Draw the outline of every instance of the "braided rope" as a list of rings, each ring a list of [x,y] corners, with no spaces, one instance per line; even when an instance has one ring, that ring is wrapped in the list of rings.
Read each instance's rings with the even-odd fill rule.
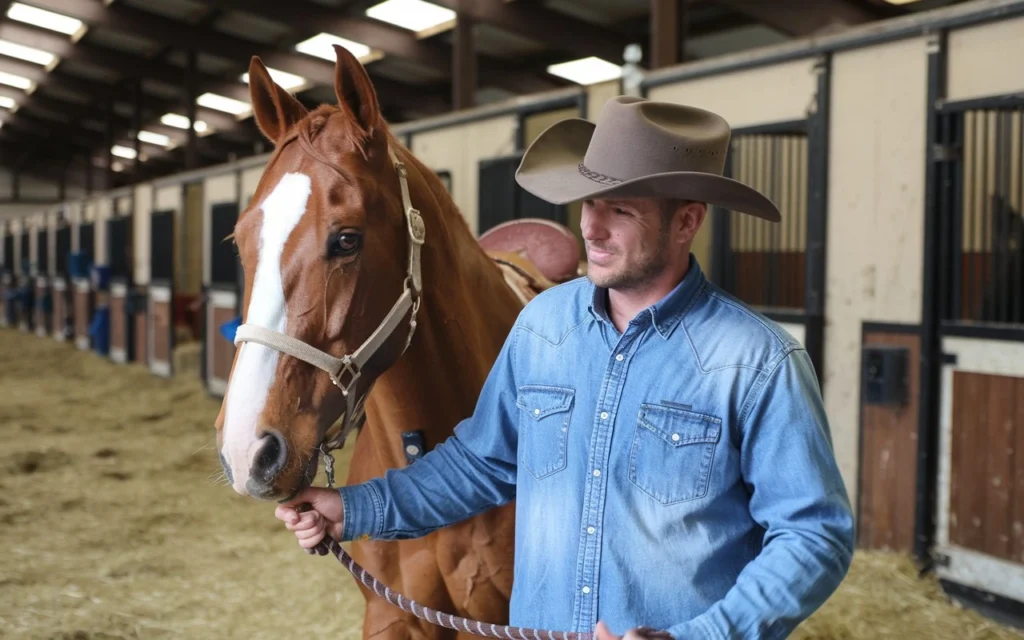
[[[334,538],[327,536],[314,548],[306,551],[311,554],[324,555],[331,553],[351,572],[356,579],[386,601],[404,611],[433,624],[458,631],[462,631],[479,636],[504,640],[591,640],[593,634],[587,633],[542,630],[512,626],[501,626],[451,615],[424,606],[392,590],[372,576],[349,555]]]

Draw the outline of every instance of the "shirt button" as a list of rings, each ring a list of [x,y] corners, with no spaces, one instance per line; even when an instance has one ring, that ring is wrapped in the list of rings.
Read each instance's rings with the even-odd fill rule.
[[[601,472],[599,469],[594,469],[593,471],[593,475],[596,477],[600,476]]]
[[[589,594],[590,592],[590,588],[589,586],[585,586],[582,588],[582,592],[585,594]]]
[[[618,354],[617,356],[616,354],[616,360],[620,362],[624,360],[624,356],[622,354]]]
[[[590,525],[587,529],[587,533],[590,534],[594,534],[596,530],[595,527],[591,526]]]
[[[408,445],[406,448],[406,452],[411,455],[416,455],[420,452],[418,446],[414,445]]]
[[[539,409],[534,409],[534,415],[539,415],[540,411]]]
[[[681,439],[680,438],[679,434],[675,433],[674,432],[671,436],[671,439],[674,441],[678,441]]]
[[[606,412],[602,412],[600,415],[601,419],[604,420],[608,418],[608,413]]]

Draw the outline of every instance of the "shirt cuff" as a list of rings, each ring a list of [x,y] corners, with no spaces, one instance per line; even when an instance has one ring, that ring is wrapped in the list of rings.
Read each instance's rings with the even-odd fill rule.
[[[383,503],[377,490],[371,482],[356,485],[339,487],[338,491],[342,501],[343,513],[343,523],[340,543],[358,539],[363,540],[379,537],[383,521]]]

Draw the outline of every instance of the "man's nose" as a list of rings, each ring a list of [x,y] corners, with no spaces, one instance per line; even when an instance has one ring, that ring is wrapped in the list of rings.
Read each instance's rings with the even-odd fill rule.
[[[600,221],[599,217],[589,212],[584,212],[581,218],[581,233],[583,238],[588,241],[600,240],[606,237],[607,233]]]

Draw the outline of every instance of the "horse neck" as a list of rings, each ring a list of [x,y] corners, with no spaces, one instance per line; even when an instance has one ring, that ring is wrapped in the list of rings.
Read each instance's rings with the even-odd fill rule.
[[[479,246],[464,218],[435,174],[403,148],[403,160],[409,169],[412,204],[424,217],[427,238],[422,259],[423,302],[419,312],[416,334],[406,353],[379,377],[367,402],[367,424],[382,468],[404,465],[402,431],[423,431],[427,446],[438,444],[450,435],[458,421],[472,414],[481,388],[521,308],[521,303],[504,281],[500,271]]]

